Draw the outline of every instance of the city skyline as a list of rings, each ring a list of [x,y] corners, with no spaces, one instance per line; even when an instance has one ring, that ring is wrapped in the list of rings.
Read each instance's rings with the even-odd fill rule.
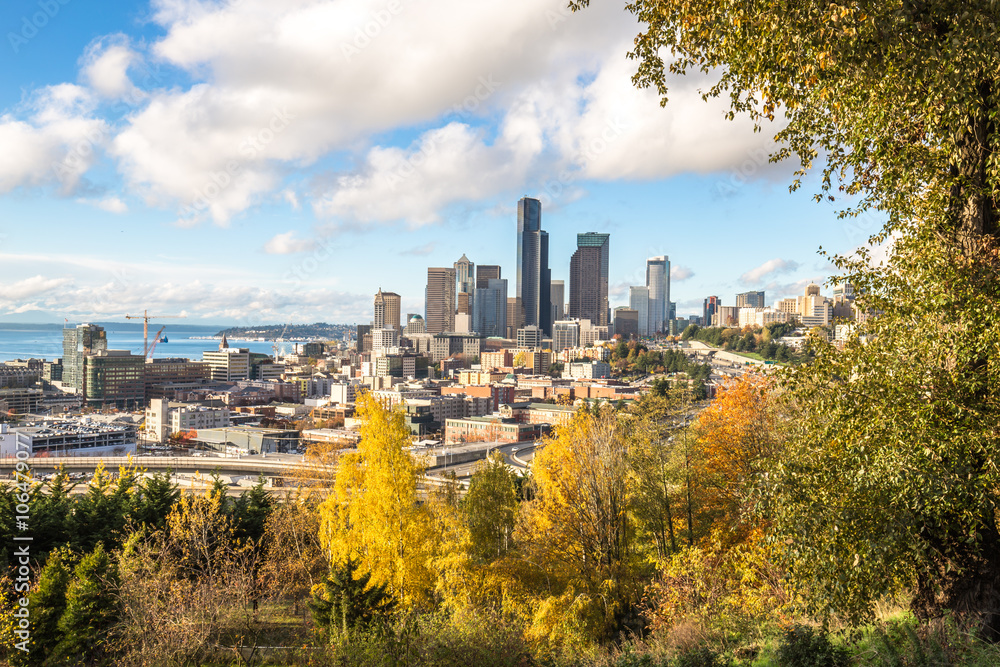
[[[107,2],[98,16],[83,5],[64,3],[41,27],[32,24],[38,3],[15,0],[0,7],[0,23],[9,37],[0,52],[0,136],[8,150],[0,158],[0,258],[0,322],[109,321],[140,310],[186,314],[192,323],[251,325],[269,322],[367,322],[372,294],[381,286],[402,294],[404,311],[423,312],[422,291],[406,288],[430,265],[449,266],[461,255],[509,268],[509,296],[513,294],[515,258],[508,230],[519,195],[539,198],[545,209],[552,279],[567,282],[577,232],[611,233],[609,306],[625,305],[648,257],[667,255],[674,261],[672,284],[679,315],[698,312],[704,296],[763,289],[776,300],[834,272],[815,249],[847,252],[864,241],[878,221],[837,222],[833,209],[810,202],[816,183],[808,177],[801,193],[787,194],[792,168],[768,164],[771,128],[757,135],[723,118],[723,104],[700,102],[696,79],[677,81],[669,108],[660,110],[655,93],[631,88],[625,51],[636,29],[629,16],[601,7],[573,16],[561,2],[518,2],[463,11],[466,30],[452,30],[442,16],[456,14],[458,5],[445,0],[423,14],[402,9],[365,35],[370,19],[386,7],[377,1],[314,2],[288,7],[256,0],[231,3]],[[431,84],[433,68],[402,71],[393,85],[375,74],[427,40],[448,42],[466,61]],[[221,26],[210,48],[194,37],[214,25]],[[302,71],[328,72],[323,91]],[[266,46],[250,51],[233,33]]]

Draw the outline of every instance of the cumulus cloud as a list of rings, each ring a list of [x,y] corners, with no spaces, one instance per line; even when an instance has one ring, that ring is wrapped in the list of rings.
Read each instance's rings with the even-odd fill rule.
[[[65,194],[73,192],[79,184],[82,176],[96,161],[99,148],[107,142],[109,134],[109,124],[92,116],[93,98],[85,88],[71,84],[62,84],[41,89],[32,96],[22,110],[28,119],[22,120],[11,114],[0,115],[0,145],[3,149],[0,159],[0,194],[17,188],[56,185]]]
[[[104,98],[119,99],[128,96],[131,101],[136,101],[143,96],[130,79],[128,73],[129,68],[140,60],[140,55],[130,48],[128,36],[118,34],[96,40],[88,46],[80,61],[82,79],[97,93]]]
[[[752,285],[760,283],[769,276],[789,273],[798,269],[800,265],[795,261],[777,258],[767,261],[751,270],[746,272],[740,276],[740,281],[744,284]]]
[[[689,279],[695,275],[694,271],[691,268],[675,265],[671,267],[671,281],[677,282],[681,282]]]
[[[0,287],[0,293],[4,301],[18,301],[34,297],[67,285],[72,282],[69,278],[47,278],[41,275],[37,275]]]
[[[309,251],[317,247],[317,242],[313,239],[298,239],[295,230],[280,234],[273,237],[265,244],[264,249],[266,253],[279,255],[300,253]]]
[[[71,192],[105,146],[130,194],[141,196],[148,205],[177,210],[182,226],[209,220],[224,226],[240,213],[279,194],[295,209],[301,196],[288,189],[288,177],[328,157],[355,157],[355,165],[318,178],[311,203],[313,211],[344,226],[399,221],[421,226],[441,221],[450,206],[520,192],[526,183],[543,183],[541,197],[557,204],[580,196],[583,180],[659,178],[689,171],[704,173],[734,168],[768,141],[744,121],[728,122],[723,117],[725,101],[702,102],[699,91],[709,80],[695,76],[673,81],[669,107],[660,110],[654,91],[636,89],[629,83],[635,64],[624,57],[637,27],[633,17],[612,4],[599,4],[571,16],[562,0],[511,0],[505,3],[473,3],[457,0],[386,5],[385,0],[243,0],[234,3],[203,0],[153,0],[153,17],[165,34],[146,47],[116,34],[93,41],[80,59],[81,92],[98,99],[127,99],[132,111],[115,126],[79,113],[50,120],[0,117],[0,144],[13,147],[15,159],[0,158],[0,191],[52,182],[46,166],[60,161],[75,139],[91,130],[104,133],[58,182]],[[182,70],[193,83],[185,86],[161,87],[157,76],[132,80],[147,61]],[[398,129],[423,127],[415,141],[368,143]]]
[[[128,207],[126,203],[118,197],[112,196],[99,199],[78,198],[77,202],[93,206],[105,211],[118,214],[127,213]]]

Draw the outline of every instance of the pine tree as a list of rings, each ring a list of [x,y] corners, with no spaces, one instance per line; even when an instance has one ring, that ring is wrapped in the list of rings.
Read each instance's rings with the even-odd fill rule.
[[[41,665],[63,636],[57,625],[66,608],[66,596],[71,577],[70,564],[71,558],[68,551],[57,550],[49,556],[39,576],[37,585],[29,596],[29,607],[31,611],[31,634],[32,648],[28,656],[28,664]]]
[[[322,584],[315,587],[309,605],[317,625],[328,630],[331,634],[344,636],[356,629],[362,629],[388,617],[396,604],[385,584],[371,584],[371,573],[358,574],[359,562],[355,559],[349,559],[334,566],[330,574]]]
[[[111,592],[115,589],[118,579],[117,568],[104,549],[101,543],[96,548],[82,559],[73,571],[73,579],[66,591],[64,612],[58,622],[58,629],[63,635],[52,654],[53,659],[60,664],[110,664],[110,647],[108,633],[117,619],[117,608]]]

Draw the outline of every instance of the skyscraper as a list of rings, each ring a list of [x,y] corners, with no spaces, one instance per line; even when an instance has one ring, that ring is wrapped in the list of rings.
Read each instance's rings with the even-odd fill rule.
[[[383,292],[380,288],[374,298],[374,307],[373,330],[388,329],[394,329],[398,332],[401,331],[401,324],[400,320],[401,310],[401,298],[399,294],[388,292]]]
[[[564,319],[565,315],[564,309],[565,299],[565,283],[561,280],[550,280],[550,302],[553,322]]]
[[[84,356],[108,350],[105,330],[100,326],[89,324],[82,324],[74,328],[63,329],[63,385],[74,388],[77,392],[82,392],[84,388]]]
[[[428,269],[427,285],[425,295],[425,318],[427,333],[433,333],[450,332],[454,330],[456,307],[456,273],[454,268],[433,267]]]
[[[498,265],[485,265],[479,264],[476,269],[476,288],[488,288],[489,280],[494,279],[501,279],[501,267]]]
[[[473,300],[472,330],[486,337],[505,337],[507,333],[507,281],[502,279],[489,279],[487,287],[477,287]]]
[[[600,326],[608,325],[609,310],[608,304],[609,256],[609,234],[589,232],[577,235],[578,248],[571,257],[570,270],[570,318],[588,319],[594,324]]]
[[[525,197],[518,201],[516,298],[521,299],[524,315],[523,325],[537,325],[545,335],[551,335],[551,323],[550,288],[551,274],[548,261],[548,234],[541,229],[541,202],[536,199]]]
[[[721,305],[719,297],[715,296],[709,296],[704,300],[703,311],[703,325],[707,327],[713,326],[713,317]]]
[[[638,336],[646,336],[650,334],[649,317],[649,288],[645,286],[630,286],[630,309],[637,311],[637,330]]]
[[[456,313],[466,314],[471,316],[472,312],[472,301],[474,297],[475,283],[475,264],[469,260],[464,253],[461,258],[454,263],[457,284]]]
[[[669,327],[666,323],[669,318],[670,286],[669,282],[670,266],[669,258],[664,255],[647,259],[646,268],[646,285],[649,289],[649,321],[648,325],[650,334],[667,332]]]

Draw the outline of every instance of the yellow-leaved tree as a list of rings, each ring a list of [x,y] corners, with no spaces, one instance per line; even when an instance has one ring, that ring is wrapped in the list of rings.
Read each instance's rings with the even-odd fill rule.
[[[629,467],[626,438],[613,408],[606,406],[590,412],[580,409],[569,424],[562,425],[534,459],[535,499],[523,505],[515,537],[521,548],[521,556],[547,574],[548,595],[540,600],[534,623],[534,639],[554,644],[564,641],[574,642],[577,635],[608,640],[626,626],[638,597],[640,564],[630,508]],[[587,628],[565,628],[568,612]],[[558,623],[546,617],[546,609],[563,617]]]
[[[334,492],[320,505],[320,541],[332,564],[343,563],[352,558],[359,559],[362,572],[371,573],[371,585],[385,584],[392,595],[404,606],[427,601],[434,587],[434,575],[430,565],[434,543],[433,521],[427,508],[418,504],[417,481],[424,471],[406,449],[409,443],[409,434],[402,411],[386,409],[368,393],[358,398],[356,411],[361,421],[361,439],[357,451],[341,456]]]

